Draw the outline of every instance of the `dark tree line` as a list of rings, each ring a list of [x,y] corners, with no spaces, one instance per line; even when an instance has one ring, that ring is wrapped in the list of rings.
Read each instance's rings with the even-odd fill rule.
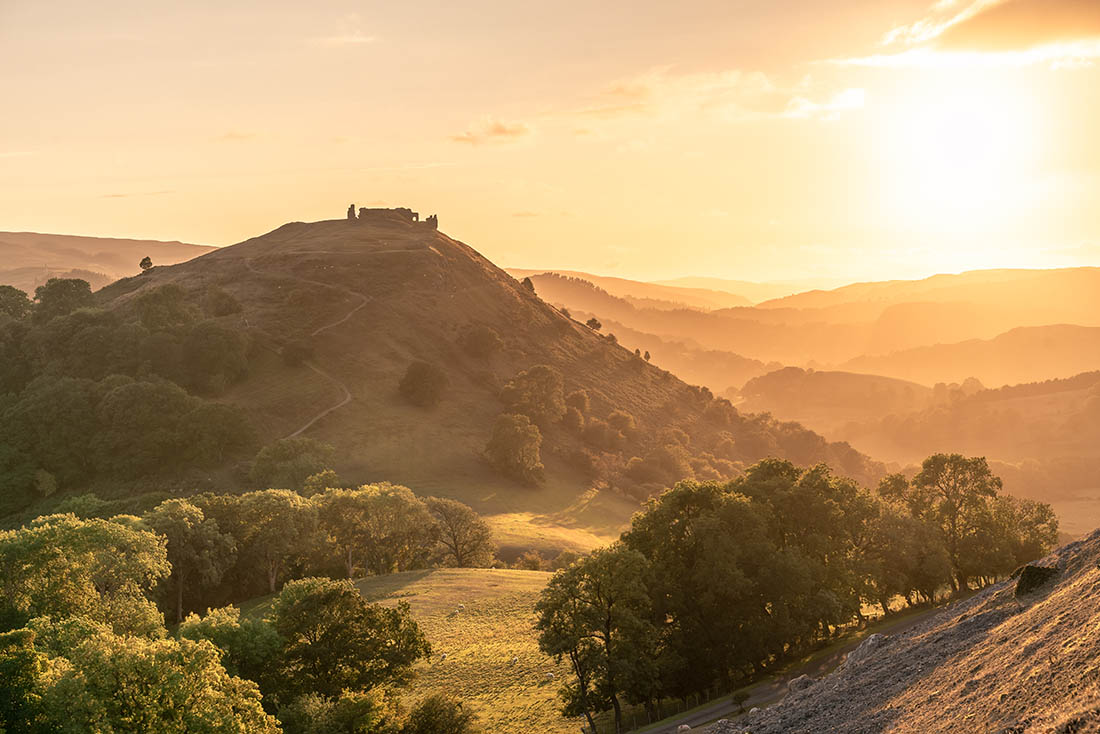
[[[989,582],[1050,550],[1056,539],[1058,525],[1049,506],[1004,496],[984,460],[938,454],[929,458],[915,478],[888,476],[874,493],[831,473],[825,465],[802,470],[787,460],[769,459],[750,467],[743,476],[728,483],[684,481],[649,502],[616,544],[576,562],[553,577],[537,606],[540,647],[547,653],[570,662],[575,677],[561,688],[565,713],[590,717],[610,709],[619,728],[623,704],[643,705],[653,711],[659,698],[681,697],[752,678],[835,633],[837,628],[862,619],[862,604],[877,603],[888,613],[890,600],[900,596],[912,603],[931,601],[940,589]]]

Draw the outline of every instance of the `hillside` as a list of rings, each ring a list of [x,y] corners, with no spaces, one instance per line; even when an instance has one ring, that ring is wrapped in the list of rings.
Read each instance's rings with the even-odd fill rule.
[[[1014,579],[999,583],[904,633],[867,641],[838,671],[787,697],[781,704],[708,729],[713,734],[792,734],[804,732],[847,734],[930,734],[966,731],[1022,734],[1092,732],[1100,730],[1100,674],[1095,653],[1100,643],[1100,532],[1063,547],[1039,563],[1060,570],[1054,581],[1017,598]]]
[[[1047,326],[1014,328],[991,339],[974,339],[953,343],[942,343],[873,356],[862,356],[843,363],[839,368],[849,371],[882,375],[930,385],[939,382],[961,382],[968,377],[977,377],[985,386],[998,386],[1067,377],[1095,368],[1100,362],[1100,327],[1059,324]]]
[[[752,305],[752,300],[727,290],[668,285],[593,274],[577,271],[506,268],[506,272],[518,279],[548,275],[558,275],[567,278],[574,278],[589,282],[610,294],[636,306],[669,310],[688,307],[703,310],[709,310]]]
[[[243,408],[264,441],[301,434],[336,446],[336,468],[346,484],[386,480],[410,486],[419,493],[453,496],[490,515],[503,546],[591,548],[616,536],[637,506],[638,494],[628,495],[606,472],[618,475],[632,456],[650,457],[637,470],[651,467],[647,493],[688,473],[714,477],[774,452],[805,464],[826,461],[862,481],[873,481],[883,468],[842,445],[832,445],[800,427],[747,417],[567,317],[462,242],[391,212],[376,214],[364,221],[338,220],[284,225],[272,232],[179,265],[158,268],[105,289],[99,296],[106,307],[122,309],[162,285],[174,284],[196,297],[215,284],[240,301],[242,312],[221,318],[253,336],[246,379],[228,386],[218,399]],[[586,415],[597,424],[615,411],[628,412],[636,424],[623,446],[597,448],[559,424],[543,426],[542,452],[546,481],[534,488],[497,474],[482,460],[482,452],[501,411],[500,389],[519,372],[543,363],[562,374],[565,393],[584,388],[592,403]],[[415,407],[399,396],[398,385],[410,364],[421,360],[443,369],[448,383],[437,407]],[[499,336],[500,348],[491,354],[473,354],[461,344],[474,327],[490,329]],[[311,356],[295,367],[279,355],[290,344]],[[656,464],[677,441],[677,463],[674,467]]]
[[[169,265],[185,261],[211,251],[213,247],[176,242],[92,237],[21,232],[0,232],[0,284],[11,285],[32,295],[35,288],[51,277],[77,277],[89,280],[94,289],[139,271],[138,264],[144,256],[149,256],[155,265]]]

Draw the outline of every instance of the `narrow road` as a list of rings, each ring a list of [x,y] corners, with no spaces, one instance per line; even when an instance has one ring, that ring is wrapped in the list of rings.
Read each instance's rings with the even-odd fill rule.
[[[844,645],[824,656],[780,673],[770,679],[752,686],[749,697],[744,704],[745,713],[755,707],[765,707],[782,699],[786,694],[789,681],[802,675],[818,679],[828,674],[841,664],[845,657],[871,634],[900,634],[943,610],[942,605],[906,616],[894,622],[885,622],[870,628]],[[641,727],[634,731],[646,734],[676,734],[678,726],[686,724],[693,728],[705,725],[720,718],[735,718],[740,715],[740,709],[726,695],[703,707],[690,711],[679,717],[672,717],[671,723],[648,727]]]
[[[363,308],[370,302],[371,298],[365,295],[343,287],[286,273],[277,273],[282,277],[289,277],[297,281],[326,288],[333,289],[359,300],[357,304],[348,312],[337,320],[319,327],[309,334],[311,338],[346,322],[357,312]],[[324,417],[350,403],[353,399],[350,390],[347,385],[337,378],[326,372],[311,362],[305,361],[306,366],[338,388],[343,394],[339,402],[322,410],[311,418],[303,425],[284,438],[296,438]],[[256,269],[250,259],[245,259],[245,266],[249,271],[258,275],[274,275]]]

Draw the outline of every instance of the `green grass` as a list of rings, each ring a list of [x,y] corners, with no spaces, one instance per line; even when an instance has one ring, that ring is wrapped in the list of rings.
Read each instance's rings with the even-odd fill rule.
[[[536,639],[534,605],[551,574],[544,572],[497,569],[429,569],[361,579],[355,583],[367,600],[383,604],[407,602],[433,647],[432,658],[418,666],[418,678],[404,698],[409,703],[434,692],[452,694],[476,709],[487,732],[576,733],[582,725],[580,719],[566,719],[558,713],[557,689],[569,672],[567,664],[558,665],[539,651]],[[243,613],[257,615],[265,613],[272,597],[263,597],[241,605]],[[545,676],[551,671],[556,678],[549,682]]]

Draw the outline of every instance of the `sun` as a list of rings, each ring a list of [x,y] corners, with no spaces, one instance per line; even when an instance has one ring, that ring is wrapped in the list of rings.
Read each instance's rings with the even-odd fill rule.
[[[1028,204],[1034,188],[1033,168],[1040,153],[1041,119],[1035,99],[1026,90],[983,77],[952,80],[937,76],[936,81],[908,89],[882,119],[879,137],[885,187],[883,193],[891,217],[906,226],[944,239],[950,245],[949,260],[980,259],[981,249],[998,247],[995,242],[969,240],[967,253],[957,252],[958,242],[997,230],[1009,214]]]

